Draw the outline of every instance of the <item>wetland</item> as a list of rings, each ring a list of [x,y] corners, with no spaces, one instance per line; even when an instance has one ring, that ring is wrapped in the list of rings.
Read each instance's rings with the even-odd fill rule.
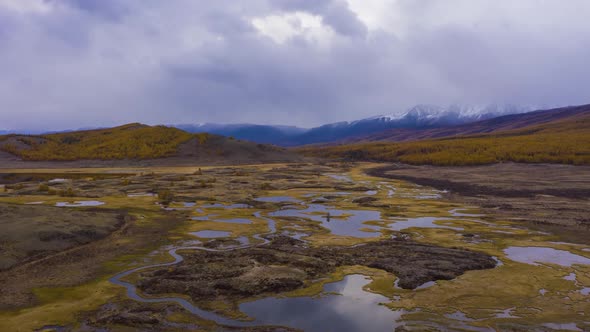
[[[507,213],[496,200],[474,199],[479,194],[452,187],[445,188],[408,178],[398,179],[374,170],[383,165],[363,163],[296,163],[230,167],[173,167],[47,170],[11,170],[0,178],[8,179],[0,196],[1,228],[12,231],[0,234],[0,330],[21,331],[43,330],[76,331],[146,330],[169,331],[199,330],[210,331],[365,331],[459,331],[590,330],[590,297],[590,241],[584,220],[563,221],[563,232],[555,223],[537,222],[529,212],[516,217],[514,207]],[[562,196],[538,197],[541,202],[565,201],[568,209],[562,219],[589,211],[583,183]],[[523,199],[527,207],[535,206],[530,195]]]

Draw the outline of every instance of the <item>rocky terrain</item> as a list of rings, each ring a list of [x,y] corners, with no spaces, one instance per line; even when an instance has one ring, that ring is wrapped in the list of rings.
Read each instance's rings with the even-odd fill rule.
[[[144,292],[151,295],[184,293],[195,302],[229,299],[236,301],[261,295],[291,291],[302,287],[319,278],[326,277],[338,267],[357,265],[379,269],[396,274],[399,278],[398,287],[412,289],[430,281],[453,279],[467,270],[476,270],[493,268],[497,263],[489,255],[458,249],[446,248],[402,240],[390,240],[371,242],[350,247],[329,246],[309,247],[302,241],[283,236],[273,239],[269,244],[250,248],[219,252],[201,251],[192,251],[185,254],[185,260],[172,268],[160,269],[142,274],[138,287]]]

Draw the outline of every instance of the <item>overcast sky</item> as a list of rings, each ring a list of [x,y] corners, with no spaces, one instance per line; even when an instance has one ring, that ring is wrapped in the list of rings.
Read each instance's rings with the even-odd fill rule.
[[[532,105],[568,105],[590,103],[590,0],[187,0],[0,0],[0,129],[27,129],[44,130],[104,126],[131,122],[158,123],[245,122],[309,126],[382,114],[398,113],[415,104],[468,104],[509,103]]]

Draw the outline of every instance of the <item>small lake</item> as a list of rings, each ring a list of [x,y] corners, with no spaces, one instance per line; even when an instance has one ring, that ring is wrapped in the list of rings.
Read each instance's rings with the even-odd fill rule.
[[[244,224],[252,224],[252,222],[250,219],[242,218],[234,218],[230,219],[213,219],[210,221],[227,223]]]
[[[437,221],[448,220],[444,218],[424,217],[419,217],[417,218],[412,218],[405,220],[401,221],[397,221],[389,225],[388,228],[392,230],[399,231],[414,227],[421,228],[436,228],[449,229],[457,231],[463,230],[463,228],[444,225],[434,223]]]
[[[381,212],[369,210],[341,210],[333,208],[320,204],[311,204],[305,209],[288,209],[280,210],[270,213],[269,216],[273,217],[293,217],[310,219],[317,222],[321,222],[323,227],[328,228],[334,235],[349,236],[364,238],[380,236],[380,229],[387,229],[399,231],[414,227],[421,228],[433,228],[448,229],[461,232],[463,228],[441,224],[440,222],[449,219],[443,218],[427,217],[411,218],[403,220],[393,220],[387,227],[381,227],[364,224],[368,221],[381,221],[382,217]],[[360,230],[365,229],[370,231]]]
[[[547,263],[570,267],[575,264],[586,265],[590,265],[590,258],[574,254],[568,251],[555,249],[546,247],[510,247],[504,250],[509,259],[519,262],[534,265],[538,265],[543,263]]]
[[[381,295],[366,292],[362,288],[371,281],[361,275],[349,275],[339,282],[325,284],[324,289],[325,294],[317,298],[306,297],[284,298],[272,297],[241,304],[240,310],[255,319],[256,323],[262,325],[275,325],[286,326],[312,332],[337,331],[341,332],[348,331],[392,331],[401,324],[396,323],[405,312],[392,310],[378,304],[387,303],[391,300]]]
[[[255,198],[256,201],[265,202],[277,203],[286,202],[297,203],[301,203],[302,201],[290,196],[269,196],[267,197],[261,197]]]
[[[218,238],[229,237],[231,234],[231,232],[223,231],[203,230],[205,231],[192,232],[189,234],[202,238]]]
[[[233,209],[242,209],[251,208],[252,206],[245,204],[241,203],[229,204],[227,205],[219,203],[215,203],[211,204],[201,205],[201,208],[214,208]]]
[[[84,201],[64,202],[57,202],[54,206],[61,207],[87,207],[104,205],[106,203],[99,201],[92,200],[88,201]]]
[[[327,228],[335,235],[359,237],[364,238],[380,236],[378,227],[363,224],[367,221],[377,221],[381,220],[381,214],[379,211],[361,210],[341,210],[329,207],[319,204],[311,204],[305,209],[290,209],[280,210],[270,213],[269,216],[273,217],[294,217],[310,219],[317,222],[321,222],[323,227]],[[362,228],[374,230],[376,232],[368,232],[360,230]]]
[[[127,196],[130,197],[153,197],[158,196],[154,193],[143,192],[141,193],[128,193]]]
[[[327,174],[327,176],[339,181],[348,182],[352,182],[352,180],[348,175],[334,174]]]

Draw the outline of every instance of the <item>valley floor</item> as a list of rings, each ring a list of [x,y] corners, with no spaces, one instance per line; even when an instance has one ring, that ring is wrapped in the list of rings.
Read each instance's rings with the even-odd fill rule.
[[[460,203],[476,205],[485,213],[499,220],[512,220],[533,227],[559,233],[561,237],[579,243],[590,244],[590,166],[577,166],[553,164],[531,164],[503,163],[483,166],[454,167],[416,166],[397,164],[378,167],[367,170],[367,174],[379,177],[402,180],[447,191],[445,198]]]
[[[115,331],[124,330],[182,331],[187,330],[220,331],[368,331],[438,331],[517,331],[590,330],[590,245],[588,225],[590,171],[588,167],[508,164],[478,167],[442,168],[376,164],[294,163],[250,166],[163,167],[3,170],[0,179],[6,184],[0,190],[0,286],[0,331]]]

